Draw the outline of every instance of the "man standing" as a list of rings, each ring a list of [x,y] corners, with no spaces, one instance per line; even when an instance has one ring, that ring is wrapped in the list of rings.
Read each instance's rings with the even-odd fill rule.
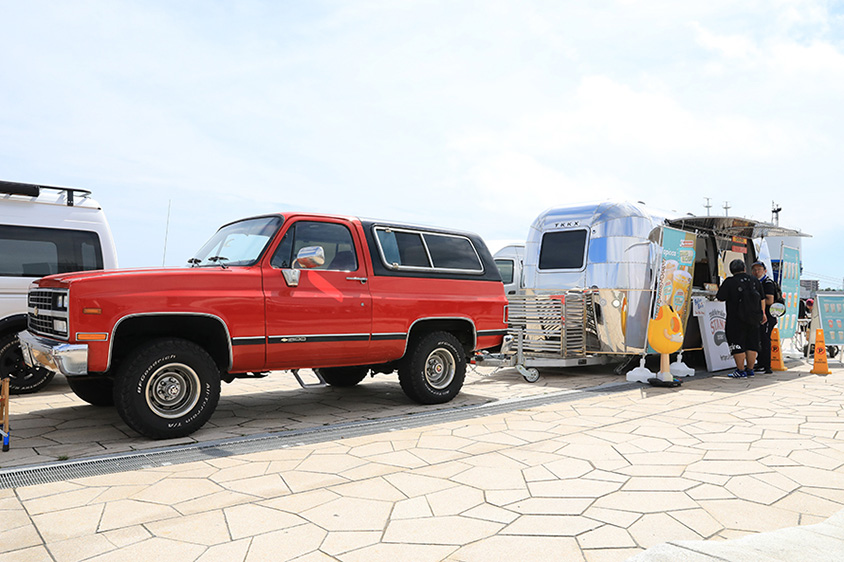
[[[753,276],[757,278],[762,285],[765,305],[765,316],[767,320],[761,324],[759,328],[760,338],[760,348],[755,371],[770,374],[772,373],[771,364],[771,334],[773,329],[777,323],[777,319],[770,314],[770,307],[774,302],[776,291],[775,282],[767,276],[766,266],[763,262],[757,261],[752,265],[751,270]]]
[[[725,302],[727,315],[725,331],[728,344],[736,365],[735,371],[728,376],[732,378],[742,378],[754,375],[754,366],[760,343],[760,325],[766,321],[765,310],[762,286],[758,279],[747,274],[744,261],[736,258],[728,265],[732,276],[723,281],[716,295],[717,299]]]

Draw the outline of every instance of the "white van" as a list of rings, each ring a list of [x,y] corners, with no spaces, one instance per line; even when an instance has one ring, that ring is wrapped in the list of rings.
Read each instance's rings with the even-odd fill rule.
[[[85,270],[112,269],[117,267],[117,259],[112,235],[103,211],[88,190],[0,181],[0,377],[10,376],[10,392],[15,393],[35,392],[49,383],[53,376],[53,372],[28,367],[24,364],[16,334],[27,328],[27,294],[29,286],[35,279],[52,274]]]
[[[524,244],[512,244],[505,247],[495,253],[494,260],[504,284],[505,294],[510,295],[516,294],[518,290],[524,288],[524,280],[523,273],[525,249]]]

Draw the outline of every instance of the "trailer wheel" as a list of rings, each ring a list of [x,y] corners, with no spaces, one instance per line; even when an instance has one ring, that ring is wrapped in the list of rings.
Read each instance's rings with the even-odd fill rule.
[[[358,384],[365,378],[369,371],[369,367],[340,367],[336,368],[323,368],[315,370],[327,384],[336,387],[352,387]]]
[[[69,377],[67,381],[70,388],[77,397],[94,406],[114,406],[113,379],[108,377],[77,379],[73,377]]]
[[[141,434],[154,439],[166,439],[186,436],[201,428],[211,416],[219,400],[221,375],[219,369],[208,353],[201,347],[193,342],[176,338],[151,340],[135,349],[122,364],[114,380],[114,402],[120,416],[128,426]]]
[[[11,333],[0,337],[0,378],[9,377],[9,388],[11,394],[23,394],[34,393],[46,386],[54,377],[54,372],[42,367],[29,367],[24,361],[17,334]]]
[[[540,377],[540,372],[535,368],[527,368],[523,377],[527,383],[534,383],[538,381]]]
[[[446,332],[434,332],[418,340],[402,362],[399,368],[399,379],[402,389],[409,398],[421,404],[435,404],[448,402],[458,394],[464,382],[466,367],[466,357],[462,346],[455,336]]]

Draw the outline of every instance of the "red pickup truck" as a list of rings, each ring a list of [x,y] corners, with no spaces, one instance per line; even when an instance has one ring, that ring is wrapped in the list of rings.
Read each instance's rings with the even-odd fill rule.
[[[99,271],[48,276],[34,283],[28,295],[28,330],[19,334],[25,362],[63,373],[77,396],[94,405],[114,405],[128,426],[150,438],[172,438],[190,434],[206,424],[218,403],[221,381],[264,375],[269,371],[313,368],[324,381],[334,386],[353,386],[368,374],[397,372],[401,387],[410,399],[425,404],[448,402],[462,389],[468,355],[477,350],[499,346],[506,331],[506,298],[496,265],[483,241],[475,234],[340,216],[286,213],[247,218],[221,227],[190,261],[190,268]]]

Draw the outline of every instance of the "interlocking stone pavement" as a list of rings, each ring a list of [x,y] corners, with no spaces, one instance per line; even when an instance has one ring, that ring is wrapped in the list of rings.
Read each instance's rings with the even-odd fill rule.
[[[592,562],[638,560],[800,560],[822,551],[828,560],[844,558],[841,511],[844,506],[844,371],[834,362],[831,376],[811,375],[807,365],[794,366],[787,372],[736,381],[723,376],[687,381],[678,389],[660,389],[647,386],[495,415],[244,455],[0,491],[0,560],[75,562],[151,559],[207,562],[272,560],[415,561],[576,560]],[[245,425],[224,421],[249,415],[261,432],[288,427],[276,418],[290,414],[290,428],[358,416],[338,389],[321,389],[313,417],[291,390],[271,391],[269,396],[228,395],[225,415],[208,432],[216,436],[238,434]],[[54,441],[54,446],[92,446],[76,430],[90,425],[127,434],[118,422],[55,391],[24,415],[38,431],[24,439]],[[507,374],[470,381],[464,401],[495,399],[483,385],[500,385],[502,394],[546,392],[601,379],[589,372],[578,382],[565,375],[545,375],[539,387]],[[419,410],[383,393],[391,390],[376,380],[355,389],[368,414]],[[98,443],[99,452],[156,445],[131,437]],[[253,400],[264,405],[256,415],[236,406]],[[55,431],[74,441],[63,443]]]

